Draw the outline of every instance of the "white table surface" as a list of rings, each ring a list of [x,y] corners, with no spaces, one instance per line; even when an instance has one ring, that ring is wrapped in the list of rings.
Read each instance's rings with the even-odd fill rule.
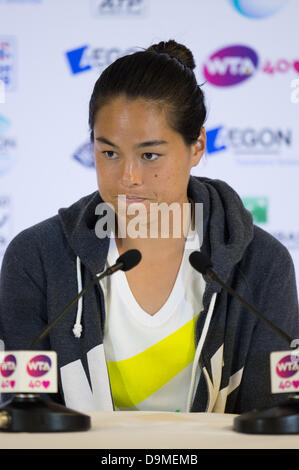
[[[233,419],[237,415],[212,413],[182,413],[160,412],[99,412],[87,413],[91,416],[92,426],[90,431],[66,433],[18,433],[0,432],[0,449],[299,449],[299,435],[257,435],[237,433],[233,429]]]

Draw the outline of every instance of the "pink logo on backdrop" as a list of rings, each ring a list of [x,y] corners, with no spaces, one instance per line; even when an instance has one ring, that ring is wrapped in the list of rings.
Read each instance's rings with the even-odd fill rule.
[[[207,81],[215,86],[226,87],[236,85],[243,82],[255,74],[257,70],[268,75],[273,77],[279,75],[295,71],[299,74],[299,60],[295,59],[288,59],[284,57],[279,57],[276,59],[259,59],[258,55],[255,50],[249,47],[241,45],[232,45],[218,50],[210,56],[204,65],[203,70],[203,74]]]
[[[49,357],[45,355],[37,355],[30,360],[27,365],[27,370],[28,374],[34,377],[38,377],[42,376],[48,372],[50,370],[51,366],[51,361]]]
[[[279,376],[283,378],[288,378],[296,374],[299,370],[298,365],[299,358],[289,355],[284,357],[278,362],[276,367],[276,371]]]
[[[6,356],[0,366],[0,371],[2,376],[4,377],[8,377],[11,375],[12,375],[16,368],[17,362],[15,356],[11,354],[10,354]]]
[[[255,72],[258,66],[258,54],[251,48],[240,45],[235,45],[220,49],[211,55],[204,66],[203,73],[206,79],[213,85],[225,87],[238,84],[250,78]]]

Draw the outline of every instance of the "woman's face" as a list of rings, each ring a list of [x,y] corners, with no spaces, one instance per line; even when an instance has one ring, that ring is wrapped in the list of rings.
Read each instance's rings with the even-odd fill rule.
[[[117,209],[117,201],[118,195],[125,195],[127,204],[141,202],[147,206],[151,203],[159,203],[188,202],[187,195],[187,187],[191,168],[198,163],[205,150],[206,138],[203,127],[197,143],[187,147],[180,134],[175,131],[168,125],[164,111],[154,103],[141,99],[129,100],[124,96],[114,98],[99,110],[96,116],[94,128],[94,148],[95,162],[99,191],[104,201],[111,204]]]

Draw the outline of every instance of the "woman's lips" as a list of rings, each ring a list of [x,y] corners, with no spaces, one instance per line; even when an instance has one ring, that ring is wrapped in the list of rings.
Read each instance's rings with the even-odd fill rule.
[[[114,196],[114,199],[117,200],[118,204],[123,204],[123,203],[127,204],[132,203],[138,203],[150,201],[151,199],[142,196],[136,195],[127,195],[123,193]]]
[[[126,202],[128,203],[139,202],[143,202],[147,200],[148,199],[136,196],[126,196]]]

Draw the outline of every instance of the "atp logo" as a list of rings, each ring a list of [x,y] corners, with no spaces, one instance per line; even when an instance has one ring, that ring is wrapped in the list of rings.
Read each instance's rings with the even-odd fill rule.
[[[147,0],[92,0],[91,2],[92,12],[94,16],[111,15],[122,15],[141,16],[145,11]]]

